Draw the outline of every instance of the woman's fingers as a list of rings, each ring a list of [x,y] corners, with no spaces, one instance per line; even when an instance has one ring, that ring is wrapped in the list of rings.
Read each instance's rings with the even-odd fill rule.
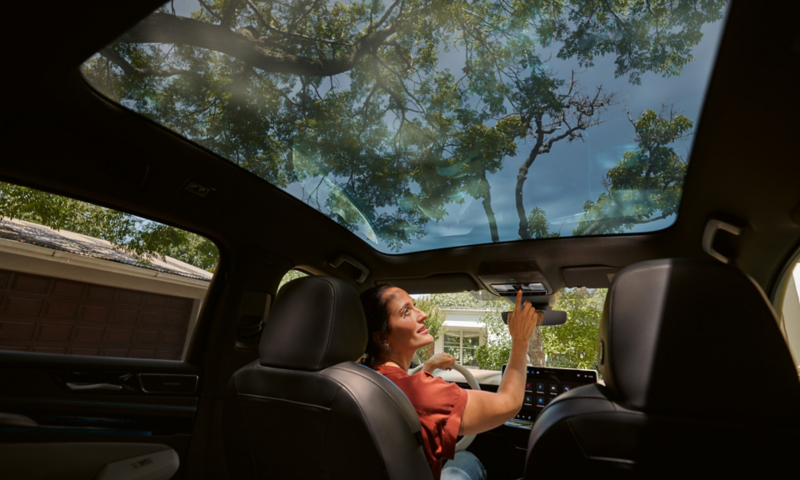
[[[451,366],[456,362],[456,358],[448,353],[443,352],[433,356],[429,361],[437,368],[445,369]]]
[[[515,308],[513,312],[509,312],[508,321],[509,332],[513,338],[520,337],[529,338],[535,328],[538,324],[540,315],[530,301],[522,301],[523,295],[522,290],[518,290],[515,301]]]

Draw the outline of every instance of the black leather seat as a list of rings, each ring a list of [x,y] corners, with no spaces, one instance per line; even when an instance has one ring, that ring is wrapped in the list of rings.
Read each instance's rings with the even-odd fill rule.
[[[366,320],[357,294],[351,286],[335,278],[307,277],[290,282],[281,289],[263,331],[260,347],[260,359],[238,370],[230,381],[224,401],[224,438],[230,479],[403,479],[431,479],[432,475],[422,450],[419,418],[410,402],[394,384],[373,370],[354,363],[363,354],[367,340]]]
[[[618,274],[609,290],[600,327],[600,369],[606,384],[578,388],[556,398],[539,415],[530,434],[525,469],[525,479],[584,475],[605,478],[684,478],[705,475],[740,477],[745,474],[766,477],[796,473],[796,457],[800,441],[800,383],[789,352],[779,330],[774,311],[758,286],[738,270],[715,261],[659,260],[632,265]]]

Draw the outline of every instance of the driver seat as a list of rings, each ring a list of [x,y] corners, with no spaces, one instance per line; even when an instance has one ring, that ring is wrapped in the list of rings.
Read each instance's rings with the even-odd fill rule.
[[[760,288],[740,270],[713,260],[672,259],[643,262],[626,268],[616,275],[608,292],[600,326],[598,363],[606,385],[586,385],[555,398],[539,415],[529,437],[524,479],[545,478],[559,474],[599,478],[740,478],[745,475],[761,478],[781,477],[796,469],[796,457],[800,436],[800,383],[774,312]]]
[[[371,369],[355,363],[364,352],[367,341],[366,321],[357,292],[343,280],[327,277],[306,277],[290,282],[281,288],[263,330],[259,352],[260,358],[237,371],[229,382],[223,404],[223,432],[229,473],[231,479],[354,479],[375,480],[433,479],[423,452],[419,418],[403,392],[387,379]]]

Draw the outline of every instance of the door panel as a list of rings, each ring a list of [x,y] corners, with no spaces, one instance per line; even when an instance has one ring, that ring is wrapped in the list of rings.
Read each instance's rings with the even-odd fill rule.
[[[25,448],[35,452],[38,444],[70,459],[64,463],[64,478],[97,468],[99,451],[93,445],[108,445],[102,449],[112,461],[129,458],[159,450],[172,449],[177,453],[181,466],[174,478],[182,478],[198,404],[197,390],[200,377],[198,368],[182,362],[166,361],[83,357],[0,351],[0,414],[15,414],[0,417],[0,457]],[[27,466],[31,478],[50,467],[31,460]],[[34,459],[35,455],[15,457],[15,468],[25,469],[25,458]],[[144,390],[140,375],[144,375]]]
[[[83,480],[96,478],[108,464],[159,452],[169,451],[170,447],[166,445],[139,443],[114,443],[83,442],[79,443],[0,443],[0,462],[3,478],[7,480]]]

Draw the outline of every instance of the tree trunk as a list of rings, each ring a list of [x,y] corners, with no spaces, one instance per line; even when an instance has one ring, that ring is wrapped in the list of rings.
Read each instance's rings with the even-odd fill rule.
[[[515,193],[516,208],[519,219],[519,228],[518,233],[522,239],[530,239],[532,238],[528,221],[523,202],[523,189],[529,169],[537,157],[544,142],[544,133],[541,123],[541,115],[535,119],[537,129],[536,142],[525,162],[521,166],[518,172]]]
[[[529,341],[528,354],[530,360],[530,364],[536,366],[545,366],[545,357],[543,349],[543,345],[539,327],[537,325]]]
[[[492,242],[496,243],[500,242],[495,215],[491,203],[490,185],[489,185],[484,172],[481,181],[484,188],[484,192],[482,202],[483,207],[487,216],[491,234]]]

